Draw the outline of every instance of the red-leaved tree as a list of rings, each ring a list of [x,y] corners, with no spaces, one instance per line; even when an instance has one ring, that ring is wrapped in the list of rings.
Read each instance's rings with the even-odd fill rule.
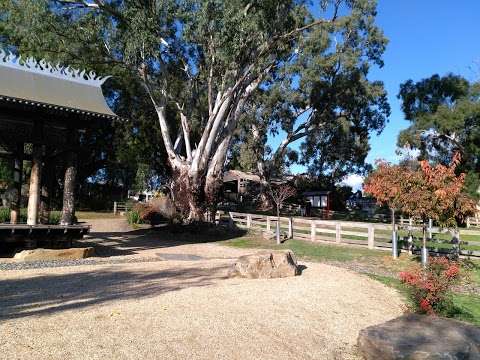
[[[426,264],[427,260],[426,235],[428,218],[436,221],[440,226],[456,228],[459,222],[463,222],[467,217],[473,215],[475,211],[475,202],[463,191],[465,178],[465,173],[457,175],[455,171],[461,159],[458,153],[453,156],[452,162],[447,166],[439,164],[432,166],[426,161],[420,161],[420,167],[417,171],[404,166],[381,163],[377,169],[366,180],[364,190],[376,198],[379,203],[387,204],[391,208],[396,208],[414,218],[421,219],[423,224],[422,263]]]
[[[392,222],[392,233],[393,257],[397,257],[395,222],[395,211],[402,208],[403,179],[406,173],[410,172],[411,170],[404,166],[392,165],[384,161],[377,161],[377,169],[369,175],[365,180],[363,188],[366,193],[371,195],[376,199],[378,204],[384,205],[388,206],[391,212]]]

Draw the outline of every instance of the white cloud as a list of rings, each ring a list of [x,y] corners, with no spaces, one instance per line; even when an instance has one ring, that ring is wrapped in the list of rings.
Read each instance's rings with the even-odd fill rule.
[[[352,187],[353,192],[360,190],[362,190],[362,186],[364,181],[364,177],[356,174],[350,174],[345,177],[341,182],[341,184],[346,185]]]

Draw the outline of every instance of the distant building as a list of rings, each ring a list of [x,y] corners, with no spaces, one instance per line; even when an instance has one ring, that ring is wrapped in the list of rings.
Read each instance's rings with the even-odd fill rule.
[[[156,193],[152,191],[149,191],[145,190],[141,192],[136,192],[129,190],[128,193],[128,198],[139,202],[147,202],[154,198]]]
[[[375,199],[371,197],[364,197],[361,191],[358,191],[352,195],[347,201],[347,208],[351,210],[360,210],[368,213],[369,214],[373,214],[375,211],[377,206],[376,203]]]
[[[302,194],[306,202],[308,202],[312,208],[330,210],[331,208],[333,192],[331,191],[318,190],[316,191],[307,191]]]
[[[223,194],[225,199],[231,201],[235,201],[242,202],[244,196],[248,194],[249,195],[253,195],[250,192],[259,186],[260,182],[260,177],[254,174],[245,172],[238,170],[229,170],[224,173],[223,178]]]

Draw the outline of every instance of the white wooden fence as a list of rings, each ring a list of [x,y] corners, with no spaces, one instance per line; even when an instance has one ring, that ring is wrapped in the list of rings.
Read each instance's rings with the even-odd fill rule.
[[[295,238],[303,240],[342,244],[366,246],[371,249],[383,249],[387,250],[392,247],[390,242],[391,237],[391,225],[356,222],[344,222],[340,221],[311,219],[296,217],[280,217],[280,228],[287,233],[289,238]],[[229,212],[230,223],[240,227],[268,231],[275,231],[278,218],[274,216]]]
[[[113,208],[113,212],[115,215],[124,213],[128,212],[129,208],[127,203],[121,202],[114,202]]]
[[[388,224],[371,223],[347,221],[325,220],[313,219],[298,217],[280,217],[280,229],[290,238],[315,242],[320,242],[334,244],[345,244],[364,247],[371,249],[387,250],[391,251],[392,246],[391,242],[392,226]],[[231,226],[235,225],[242,228],[265,231],[270,231],[274,232],[276,228],[277,217],[265,215],[234,212],[228,212],[228,220]],[[462,229],[459,235],[469,238],[468,244],[473,245],[480,248],[480,231],[474,231]],[[461,244],[460,249],[462,255],[475,256],[480,256],[480,251],[463,249]],[[442,231],[437,228],[430,228],[428,233],[439,233]],[[446,250],[438,249],[433,245],[431,251],[440,253]],[[412,229],[420,230],[412,223]]]
[[[473,227],[477,228],[480,227],[480,219],[477,215],[476,217],[468,217],[466,221],[466,227],[469,228]]]

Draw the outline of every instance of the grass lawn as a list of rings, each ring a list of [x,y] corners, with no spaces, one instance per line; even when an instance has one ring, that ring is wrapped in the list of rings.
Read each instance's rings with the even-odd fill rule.
[[[374,279],[399,290],[402,294],[406,295],[405,289],[398,279],[397,274],[418,261],[416,257],[402,256],[397,260],[392,259],[389,252],[376,250],[371,250],[347,246],[330,245],[299,240],[289,240],[278,246],[273,241],[264,240],[252,232],[244,236],[225,241],[225,245],[241,248],[286,249],[290,249],[300,258],[305,260],[331,263],[362,272]],[[480,326],[480,298],[477,294],[453,293],[453,302],[457,309],[455,318],[473,323]],[[478,287],[480,287],[480,261],[474,260],[469,262],[469,268],[466,272],[468,279]]]
[[[123,217],[119,215],[115,215],[112,211],[76,211],[75,214],[77,218],[81,220],[100,219],[113,219],[119,218]]]
[[[387,254],[383,251],[366,249],[324,244],[316,244],[305,241],[292,239],[280,245],[277,245],[270,241],[265,241],[254,236],[246,236],[227,241],[226,244],[230,246],[242,248],[253,248],[284,249],[291,249],[298,257],[309,260],[316,261],[341,261],[339,262],[359,260],[368,261],[374,259],[381,259]]]

